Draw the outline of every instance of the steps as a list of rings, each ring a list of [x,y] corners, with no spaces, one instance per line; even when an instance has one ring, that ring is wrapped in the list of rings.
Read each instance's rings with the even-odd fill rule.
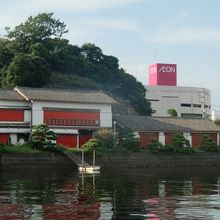
[[[65,155],[78,166],[80,167],[81,165],[82,167],[82,159],[73,153],[68,151],[64,151],[63,154]],[[83,165],[86,166],[90,166],[90,164],[88,164],[88,163],[84,161],[84,164]]]

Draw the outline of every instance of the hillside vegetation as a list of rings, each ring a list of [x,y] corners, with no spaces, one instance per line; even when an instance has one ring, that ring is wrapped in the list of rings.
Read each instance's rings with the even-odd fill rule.
[[[102,90],[111,95],[122,103],[129,103],[129,108],[134,109],[138,114],[151,115],[150,103],[145,100],[145,89],[141,83],[123,69],[119,67],[119,62],[116,57],[109,55],[105,55],[99,47],[91,43],[86,43],[81,46],[73,45],[66,39],[62,38],[63,34],[67,33],[66,25],[58,19],[53,18],[53,13],[42,13],[34,17],[30,17],[24,22],[12,29],[7,27],[5,36],[0,38],[0,67],[1,87],[6,88],[11,88],[15,86],[38,87],[71,88],[91,90]]]

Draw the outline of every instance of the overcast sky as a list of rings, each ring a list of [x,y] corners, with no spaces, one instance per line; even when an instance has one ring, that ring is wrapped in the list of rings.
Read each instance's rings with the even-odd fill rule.
[[[23,22],[30,16],[34,16],[39,13],[48,12],[53,12],[55,18],[59,19],[65,23],[69,32],[64,37],[69,39],[70,43],[75,44],[80,46],[84,43],[88,42],[93,43],[101,48],[104,54],[116,56],[119,59],[121,67],[134,76],[146,86],[148,82],[148,66],[152,63],[177,63],[177,80],[179,86],[187,86],[204,87],[211,90],[212,98],[212,107],[217,110],[220,110],[220,45],[220,0],[55,0],[0,0],[1,4],[0,11],[0,36],[5,34],[4,27],[8,26],[13,27]]]

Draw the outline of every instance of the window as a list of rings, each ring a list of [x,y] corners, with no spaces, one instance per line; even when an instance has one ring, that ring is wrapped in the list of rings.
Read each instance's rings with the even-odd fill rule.
[[[146,99],[151,102],[155,101],[156,102],[160,100],[157,99]]]
[[[201,108],[201,104],[193,104],[193,107],[195,107],[198,108],[196,107]]]
[[[181,117],[184,118],[202,118],[202,114],[198,114],[188,113],[181,113]]]
[[[168,96],[162,96],[162,98],[180,98],[177,96],[170,96],[166,95]]]
[[[181,107],[191,107],[191,104],[185,103],[181,103]]]

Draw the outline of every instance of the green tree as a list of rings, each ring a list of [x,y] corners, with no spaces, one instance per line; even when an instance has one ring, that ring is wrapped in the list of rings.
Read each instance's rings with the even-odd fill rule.
[[[162,143],[161,143],[156,139],[152,139],[148,145],[147,148],[148,148],[150,152],[154,153],[158,153],[162,148],[163,147]]]
[[[172,139],[172,145],[177,148],[184,147],[190,147],[190,143],[189,140],[188,140],[184,137],[182,133],[177,133]]]
[[[84,58],[92,63],[96,64],[100,63],[104,60],[104,56],[101,49],[93,44],[89,43],[86,43],[82,45],[81,49],[81,53],[84,57]]]
[[[26,22],[20,24],[13,29],[7,27],[7,39],[0,38],[0,74],[1,86],[7,87],[11,87],[15,85],[35,87],[52,86],[70,87],[82,89],[85,84],[95,85],[94,87],[107,93],[115,97],[119,97],[124,100],[129,100],[131,106],[137,114],[147,115],[151,115],[151,108],[150,104],[145,98],[145,87],[131,75],[119,67],[119,62],[116,57],[109,55],[105,55],[99,47],[91,43],[84,44],[80,47],[70,44],[68,40],[61,38],[67,32],[65,24],[58,19],[53,18],[53,13],[43,13],[33,17],[29,17]],[[79,80],[65,80],[69,78]],[[56,82],[59,77],[59,83]]]
[[[55,146],[56,136],[55,132],[49,129],[47,125],[45,124],[40,124],[33,127],[33,130],[31,134],[31,138],[30,142],[33,148],[39,149],[43,150],[48,148],[53,147]]]
[[[8,70],[3,73],[2,80],[2,86],[5,87],[12,87],[16,85],[19,86],[40,87],[44,86],[49,81],[50,75],[50,68],[48,64],[44,58],[37,56],[32,56],[24,54],[18,54],[10,64],[7,69]]]
[[[112,131],[104,129],[105,130],[100,130],[95,133],[94,137],[97,141],[99,146],[105,148],[113,148],[114,144],[114,137]]]
[[[30,45],[34,43],[37,43],[49,38],[60,37],[64,34],[68,32],[66,29],[66,25],[58,19],[53,18],[53,13],[41,13],[34,17],[30,16],[25,23],[22,23],[14,28],[12,31],[10,27],[6,28],[7,33],[6,37],[10,39],[15,40],[16,42],[20,47],[21,51],[27,51]]]
[[[201,150],[210,152],[214,152],[219,151],[219,149],[216,144],[208,134],[203,134],[202,137],[201,146]]]
[[[171,117],[177,117],[178,115],[176,110],[172,108],[167,110],[167,114]]]
[[[139,138],[135,137],[135,136],[131,130],[129,129],[124,129],[121,135],[120,140],[121,138],[119,145],[120,143],[120,146],[134,152],[138,151],[142,148],[140,148],[140,143]]]

